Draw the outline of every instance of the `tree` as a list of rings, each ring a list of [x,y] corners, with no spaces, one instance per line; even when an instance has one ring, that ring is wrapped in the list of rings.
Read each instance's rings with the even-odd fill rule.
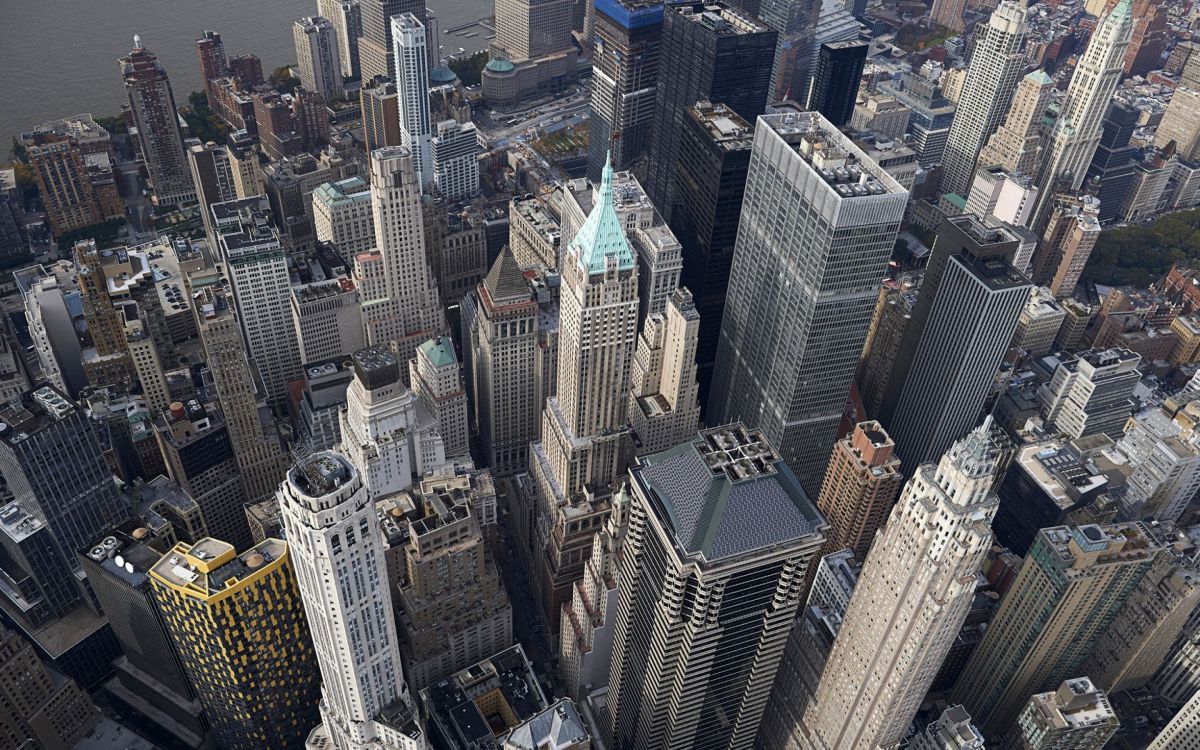
[[[292,75],[290,66],[282,66],[275,69],[269,77],[269,82],[278,92],[286,94],[293,94],[295,89],[301,85],[300,79]]]
[[[1145,286],[1165,275],[1173,264],[1188,265],[1200,260],[1200,209],[1166,214],[1151,223],[1105,229],[1098,240],[1083,274],[1083,281],[1111,285],[1132,285]]]
[[[481,81],[482,72],[488,61],[488,54],[485,50],[466,57],[452,58],[447,61],[447,66],[457,75],[464,86],[478,85]]]
[[[96,118],[96,122],[110,134],[121,133],[127,133],[128,131],[124,117],[119,115],[115,116]]]

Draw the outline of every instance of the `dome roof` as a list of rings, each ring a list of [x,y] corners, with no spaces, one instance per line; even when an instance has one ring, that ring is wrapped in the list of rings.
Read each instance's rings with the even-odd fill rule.
[[[513,63],[507,60],[499,59],[493,59],[485,65],[486,70],[495,73],[508,73],[513,71],[514,67]]]
[[[447,84],[452,83],[458,80],[458,76],[443,62],[432,69],[429,74],[431,83],[436,84]]]

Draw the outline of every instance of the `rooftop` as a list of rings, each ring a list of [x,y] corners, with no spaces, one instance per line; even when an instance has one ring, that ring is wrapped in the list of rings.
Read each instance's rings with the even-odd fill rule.
[[[239,555],[230,543],[211,538],[204,538],[191,545],[181,541],[151,567],[151,575],[166,585],[198,599],[206,599],[219,595],[242,580],[253,578],[269,570],[286,557],[288,545],[280,539],[267,539]]]
[[[1067,510],[1079,503],[1081,497],[1093,494],[1108,484],[1107,476],[1102,472],[1086,457],[1073,448],[1058,441],[1026,445],[1018,450],[1016,461],[1025,472],[1051,500],[1063,510]]]
[[[78,408],[72,401],[52,386],[46,385],[34,390],[23,393],[19,398],[8,402],[0,410],[0,438],[11,445],[15,445],[48,426],[73,414]]]
[[[434,368],[456,367],[458,363],[452,339],[447,336],[438,336],[437,338],[428,340],[421,344],[418,348],[421,353],[430,363]]]
[[[791,147],[799,157],[823,178],[842,199],[852,199],[889,194],[907,194],[904,188],[849,138],[818,113],[798,110],[780,106],[775,113],[762,116],[759,121]]]
[[[725,151],[750,150],[753,142],[753,127],[728,106],[719,102],[699,101],[689,109],[688,115],[698,121],[716,144]]]
[[[570,244],[570,251],[578,254],[578,262],[581,268],[590,274],[603,273],[611,261],[618,270],[632,270],[635,266],[634,256],[614,206],[613,171],[610,155],[604,167],[596,203]]]

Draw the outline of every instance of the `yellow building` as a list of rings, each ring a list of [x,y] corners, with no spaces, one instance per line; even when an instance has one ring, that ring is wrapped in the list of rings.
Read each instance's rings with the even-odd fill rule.
[[[1200,317],[1192,316],[1179,316],[1172,322],[1171,329],[1177,336],[1177,343],[1170,357],[1170,363],[1175,366],[1195,362],[1200,359]]]
[[[286,542],[269,538],[239,555],[231,544],[207,537],[193,544],[179,543],[150,569],[150,578],[165,620],[211,723],[217,745],[226,750],[269,748],[284,750],[303,748],[309,731],[319,723],[320,675]]]

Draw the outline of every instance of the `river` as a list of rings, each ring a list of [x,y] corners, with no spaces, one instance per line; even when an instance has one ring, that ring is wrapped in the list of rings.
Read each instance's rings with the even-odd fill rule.
[[[140,34],[144,44],[159,56],[168,73],[177,103],[185,103],[189,92],[201,89],[194,41],[206,28],[220,32],[228,55],[251,51],[262,59],[265,72],[295,61],[291,23],[300,17],[317,13],[315,0],[0,0],[0,162],[5,161],[11,136],[47,120],[87,111],[98,117],[117,114],[125,100],[117,60],[129,51],[134,33]],[[493,0],[429,0],[428,5],[443,29],[452,28],[492,14]],[[441,35],[445,54],[486,48],[489,32],[479,27]]]

